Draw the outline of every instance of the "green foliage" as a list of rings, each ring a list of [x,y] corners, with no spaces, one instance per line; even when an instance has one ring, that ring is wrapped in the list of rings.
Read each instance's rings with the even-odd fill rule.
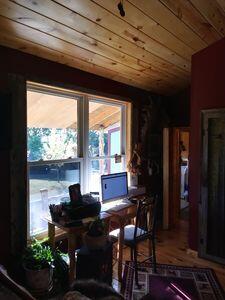
[[[41,139],[43,134],[43,129],[41,128],[28,128],[27,133],[28,146],[29,160],[40,160],[42,157],[44,151],[44,147]]]
[[[23,258],[23,263],[26,268],[35,270],[39,270],[50,266],[54,260],[54,256],[52,251],[50,247],[43,242],[45,241],[39,241],[35,239],[34,239],[30,245],[25,249],[25,252]]]
[[[90,130],[89,133],[89,152],[90,156],[94,156],[99,155],[99,131],[95,130]],[[108,153],[108,134],[106,133],[104,133],[104,152],[106,156]]]
[[[90,156],[94,156],[98,154],[99,144],[99,136],[97,131],[91,130],[89,132],[89,154]]]
[[[73,157],[76,152],[77,144],[77,134],[74,130],[69,128],[65,129],[55,128],[42,128],[29,127],[27,130],[27,137],[28,159],[29,161],[33,161],[49,159],[55,159]],[[95,156],[99,155],[99,131],[95,130],[89,130],[89,152],[90,156]],[[108,153],[108,134],[104,132],[104,152],[106,156]]]
[[[53,250],[46,243],[46,239],[39,241],[33,238],[32,242],[25,250],[22,261],[25,268],[32,270],[40,270],[52,266],[54,267],[53,271],[54,277],[62,286],[64,289],[67,285],[68,276],[68,266],[63,257],[67,255],[62,253],[59,249]]]
[[[27,138],[28,156],[28,160],[30,161],[50,159],[55,159],[73,157],[76,152],[77,134],[75,130],[69,128],[65,129],[57,128],[42,128],[28,127],[27,130]]]

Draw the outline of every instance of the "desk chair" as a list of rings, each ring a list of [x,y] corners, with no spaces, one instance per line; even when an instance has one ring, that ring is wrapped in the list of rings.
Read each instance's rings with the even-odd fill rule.
[[[141,262],[142,263],[148,260],[152,261],[153,268],[153,272],[156,273],[156,265],[155,242],[155,237],[156,217],[156,213],[157,197],[147,197],[144,199],[139,201],[137,211],[136,217],[134,225],[129,225],[125,226],[124,231],[124,244],[130,248],[131,252],[131,259],[134,263],[135,278],[135,282],[139,289],[140,286],[138,282],[138,276],[137,247],[140,242],[147,240],[149,241],[149,256],[142,254],[148,258]],[[112,241],[118,241],[119,233],[119,228],[109,233],[110,237],[111,237]],[[152,244],[152,249],[150,247]]]

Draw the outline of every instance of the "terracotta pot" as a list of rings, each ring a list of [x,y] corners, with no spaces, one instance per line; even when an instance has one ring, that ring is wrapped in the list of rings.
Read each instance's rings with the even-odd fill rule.
[[[87,247],[88,249],[92,250],[96,250],[101,249],[105,246],[108,239],[106,235],[97,236],[97,237],[90,236],[87,234],[85,234],[84,237],[84,243]]]
[[[44,295],[49,292],[52,288],[53,284],[53,268],[52,266],[48,266],[50,267],[38,270],[27,269],[29,268],[24,267],[25,271],[26,281],[28,287],[34,295],[39,296]]]

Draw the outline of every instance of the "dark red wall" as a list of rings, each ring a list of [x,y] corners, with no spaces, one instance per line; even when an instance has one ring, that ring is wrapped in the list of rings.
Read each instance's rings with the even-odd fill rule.
[[[15,73],[23,75],[29,79],[45,80],[55,82],[70,84],[83,88],[95,91],[102,93],[106,93],[114,95],[118,95],[122,97],[128,97],[133,99],[142,97],[144,93],[146,96],[147,93],[140,89],[136,88],[108,79],[92,74],[70,67],[50,61],[31,55],[12,49],[0,46],[0,61],[1,65],[0,72],[0,80],[5,79],[5,75],[8,73]]]
[[[192,57],[192,68],[191,91],[191,123],[190,146],[190,173],[189,177],[190,195],[190,225],[189,244],[191,248],[197,250],[198,246],[198,203],[200,196],[200,165],[201,155],[200,151],[201,141],[201,136],[200,127],[201,129],[200,111],[204,109],[221,108],[225,108],[225,39],[223,39],[213,45],[199,52]]]
[[[86,89],[90,92],[104,93],[131,99],[137,107],[142,101],[146,101],[148,93],[142,90],[98,76],[73,68],[23,53],[19,51],[0,46],[0,94],[8,91],[7,84],[7,77],[9,73],[19,74],[30,80],[42,80],[48,82],[64,84],[69,84]],[[9,259],[10,243],[10,149],[2,149],[0,148],[0,213],[0,234],[1,238],[0,255],[0,263],[3,263],[7,265]],[[6,123],[10,116],[3,114]],[[2,99],[0,96],[0,100],[2,103]]]

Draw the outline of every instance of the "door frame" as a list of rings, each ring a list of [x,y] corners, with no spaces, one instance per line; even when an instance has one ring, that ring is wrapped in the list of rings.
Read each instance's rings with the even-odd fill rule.
[[[173,127],[169,128],[164,128],[163,131],[163,228],[168,229],[177,225],[180,217],[180,163],[180,132],[185,131],[190,133],[190,127]]]

